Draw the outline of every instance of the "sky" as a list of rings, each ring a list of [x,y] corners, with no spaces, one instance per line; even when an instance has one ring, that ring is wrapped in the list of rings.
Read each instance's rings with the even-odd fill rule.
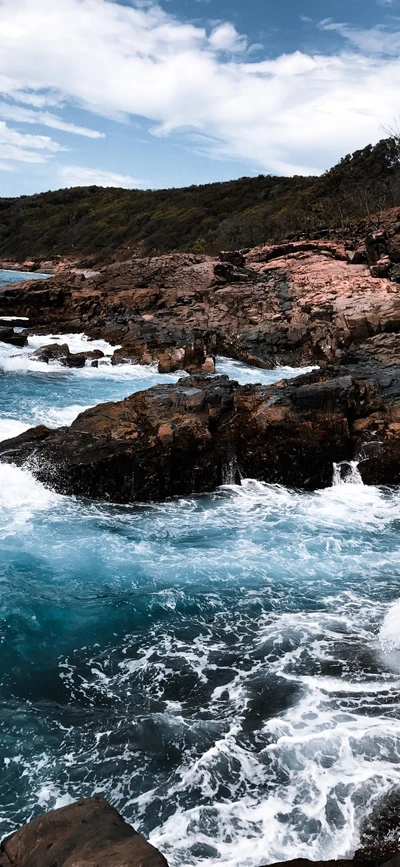
[[[344,155],[383,137],[400,119],[400,0],[158,0],[0,0],[0,196],[23,195],[64,187],[93,184],[141,189],[185,186],[261,174],[320,174]]]

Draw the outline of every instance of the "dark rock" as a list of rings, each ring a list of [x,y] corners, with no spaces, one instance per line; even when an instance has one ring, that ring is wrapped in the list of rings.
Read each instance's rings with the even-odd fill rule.
[[[34,357],[43,362],[48,363],[52,361],[57,361],[64,366],[72,368],[81,368],[85,366],[86,361],[94,360],[98,362],[100,358],[104,357],[104,353],[100,350],[94,350],[77,353],[71,353],[67,344],[51,344],[40,348],[33,353]]]
[[[70,354],[68,344],[49,344],[34,351],[33,356],[39,361],[47,363],[54,361],[58,361],[62,364],[67,364],[67,359]]]
[[[214,268],[214,276],[220,280],[231,283],[239,283],[247,281],[251,279],[252,274],[241,266],[237,266],[228,261],[222,261],[224,262],[217,263]]]
[[[0,443],[0,456],[3,461],[20,464],[33,457],[32,470],[40,480],[61,492],[126,503],[162,499],[213,490],[228,478],[234,465],[244,476],[294,487],[313,489],[331,484],[333,462],[354,459],[373,423],[381,426],[383,462],[373,454],[363,465],[363,472],[378,476],[378,483],[395,483],[400,473],[400,436],[396,432],[397,408],[384,404],[377,383],[352,376],[334,376],[319,373],[273,386],[241,386],[225,377],[198,376],[180,380],[177,385],[160,386],[135,394],[121,402],[103,404],[80,414],[70,427],[53,431],[38,440],[37,431]]]
[[[384,231],[379,231],[368,234],[365,239],[365,245],[368,263],[371,265],[375,265],[383,256],[387,256],[388,252],[387,245],[387,233]]]
[[[365,264],[367,260],[366,252],[362,250],[349,250],[346,254],[348,264],[353,265],[358,265]]]
[[[86,363],[86,353],[68,353],[66,360],[66,365],[71,368],[83,368]]]
[[[370,271],[372,276],[376,278],[384,278],[388,276],[391,265],[390,259],[388,255],[384,255],[373,265],[371,265]]]
[[[241,251],[224,251],[219,254],[220,262],[227,262],[237,267],[244,267],[245,263],[245,254]]]
[[[95,797],[81,801],[48,813],[35,819],[2,841],[0,861],[1,867],[167,867],[167,862],[160,852],[148,843],[146,839],[125,822],[118,812],[103,799]]]
[[[12,328],[6,327],[4,328],[0,327],[0,342],[12,345],[16,347],[23,348],[28,343],[26,335],[20,334],[16,334]]]
[[[26,320],[23,318],[14,317],[10,318],[5,321],[0,317],[0,327],[15,328],[26,328],[27,324]]]
[[[389,272],[389,277],[391,281],[396,283],[400,283],[400,264],[394,264],[396,265],[391,265]]]

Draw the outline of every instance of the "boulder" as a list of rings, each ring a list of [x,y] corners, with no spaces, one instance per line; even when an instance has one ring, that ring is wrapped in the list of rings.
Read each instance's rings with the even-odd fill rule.
[[[391,262],[388,255],[384,255],[373,265],[371,265],[370,272],[372,277],[379,278],[386,278],[389,274],[389,270],[391,266]]]
[[[369,265],[375,265],[382,257],[387,255],[388,251],[387,246],[387,233],[384,231],[376,231],[366,235],[365,240],[365,245],[367,258]]]
[[[33,357],[42,362],[49,363],[53,361],[57,361],[66,365],[68,357],[70,353],[68,344],[48,344],[34,351]]]
[[[167,862],[158,850],[148,843],[145,838],[128,825],[115,809],[102,798],[96,797],[76,802],[38,817],[5,839],[1,843],[0,867],[167,867]]]
[[[38,360],[47,363],[57,361],[64,366],[72,368],[80,368],[84,367],[87,361],[93,361],[98,363],[99,359],[104,357],[104,353],[100,350],[93,350],[76,353],[71,353],[67,344],[50,344],[36,350],[32,355]]]
[[[0,342],[12,345],[16,347],[23,348],[28,343],[26,335],[22,334],[15,334],[13,327],[0,327]]]
[[[347,250],[346,257],[348,264],[353,265],[359,265],[364,264],[367,260],[366,253],[362,250]]]
[[[68,353],[67,357],[65,362],[67,367],[74,368],[82,368],[85,366],[87,357],[86,353]]]

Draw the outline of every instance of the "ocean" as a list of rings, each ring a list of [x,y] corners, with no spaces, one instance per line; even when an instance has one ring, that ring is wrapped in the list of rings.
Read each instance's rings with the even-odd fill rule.
[[[247,479],[208,495],[128,507],[57,495],[37,482],[29,469],[0,464],[0,837],[46,810],[95,793],[103,795],[165,854],[171,866],[252,867],[297,857],[317,858],[349,857],[358,846],[362,823],[372,806],[400,783],[400,535],[400,489],[363,486],[356,464],[332,468],[332,487],[309,494]],[[99,340],[89,345],[107,352],[98,368],[66,369],[32,360],[32,350],[53,340],[67,342],[73,352],[88,346],[85,336],[73,335],[32,336],[24,350],[0,343],[0,440],[40,423],[55,427],[70,423],[80,411],[101,401],[113,400],[178,376],[161,376],[153,366],[110,365],[111,346]],[[297,374],[295,370],[260,371],[220,358],[216,369],[240,381],[270,382]]]

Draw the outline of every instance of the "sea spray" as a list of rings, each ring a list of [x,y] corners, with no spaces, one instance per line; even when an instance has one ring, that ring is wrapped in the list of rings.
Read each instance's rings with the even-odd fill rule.
[[[1,624],[0,691],[1,832],[5,834],[39,812],[83,796],[103,793],[166,854],[171,865],[235,866],[238,862],[249,867],[304,856],[312,859],[349,856],[358,845],[360,822],[381,795],[400,784],[399,670],[395,666],[399,578],[399,491],[361,485],[356,466],[341,467],[331,489],[303,493],[249,479],[236,484],[232,472],[216,494],[131,507],[58,496],[36,481],[27,469],[0,465],[0,604]],[[3,424],[66,423],[78,409],[165,381],[154,369],[133,365],[71,371],[54,367],[34,368],[28,350],[2,349],[1,404]],[[253,379],[273,377],[281,378],[281,372],[255,371]]]

